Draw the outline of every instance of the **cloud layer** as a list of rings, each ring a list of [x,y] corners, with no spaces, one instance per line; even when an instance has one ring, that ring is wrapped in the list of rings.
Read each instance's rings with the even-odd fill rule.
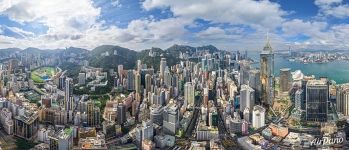
[[[315,0],[314,5],[318,7],[318,15],[311,18],[288,18],[292,11],[283,10],[280,4],[266,0],[259,1],[249,0],[207,0],[199,1],[177,0],[146,0],[137,2],[133,6],[139,8],[139,13],[145,15],[129,21],[124,28],[107,22],[111,19],[118,20],[117,15],[109,17],[103,16],[103,7],[90,0],[29,0],[0,0],[0,15],[19,25],[15,26],[0,22],[0,48],[15,47],[24,48],[28,47],[49,48],[62,48],[72,46],[92,49],[97,46],[105,44],[119,45],[138,50],[154,47],[165,48],[173,44],[189,44],[194,45],[213,44],[223,49],[240,49],[257,50],[263,47],[266,34],[269,30],[272,40],[272,44],[275,49],[284,49],[291,45],[296,48],[349,49],[349,25],[344,23],[338,24],[328,23],[327,18],[345,19],[349,18],[349,5],[340,0]],[[127,1],[117,0],[110,0],[108,4],[115,9],[127,8]],[[39,24],[47,29],[41,34],[24,27],[29,24]],[[165,18],[161,15],[168,14]],[[301,39],[298,37],[307,37]]]

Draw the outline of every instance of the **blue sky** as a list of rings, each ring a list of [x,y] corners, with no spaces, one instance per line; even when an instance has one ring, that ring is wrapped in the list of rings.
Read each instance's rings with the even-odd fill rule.
[[[294,49],[349,49],[349,10],[349,0],[262,0],[258,1],[250,0],[142,0],[32,0],[0,0],[0,48],[17,47],[21,48],[34,47],[51,49],[68,47],[72,46],[92,49],[97,46],[105,44],[118,45],[136,50],[140,50],[155,47],[166,48],[174,44],[182,44],[196,46],[212,44],[221,49],[230,50],[261,50],[266,40],[266,36],[268,32],[274,49],[286,49],[290,46]]]

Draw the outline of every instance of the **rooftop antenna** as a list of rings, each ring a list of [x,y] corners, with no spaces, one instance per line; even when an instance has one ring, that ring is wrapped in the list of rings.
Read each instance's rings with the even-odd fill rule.
[[[263,50],[269,50],[271,53],[272,49],[270,44],[269,31],[268,29],[267,34],[267,41],[265,46]]]
[[[266,36],[267,40],[268,44],[270,40],[269,37],[269,29],[267,31],[267,36],[266,34],[267,38]]]

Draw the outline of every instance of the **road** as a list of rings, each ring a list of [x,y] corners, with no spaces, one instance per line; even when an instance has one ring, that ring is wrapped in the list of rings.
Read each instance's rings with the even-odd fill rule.
[[[185,133],[185,137],[188,138],[192,137],[192,134],[195,126],[198,120],[198,118],[200,111],[201,111],[199,106],[201,105],[202,97],[203,96],[200,96],[197,103],[195,104],[193,116],[189,125],[188,126],[188,127]]]

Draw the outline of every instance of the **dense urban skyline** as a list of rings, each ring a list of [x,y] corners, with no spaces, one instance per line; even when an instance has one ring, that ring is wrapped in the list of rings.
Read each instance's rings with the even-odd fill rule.
[[[143,0],[103,0],[99,1],[87,0],[70,1],[66,0],[51,1],[1,0],[0,5],[0,48],[17,47],[22,48],[33,47],[54,49],[67,47],[71,46],[92,49],[100,45],[118,45],[137,50],[153,47],[166,48],[173,44],[194,45],[194,46],[212,44],[222,49],[258,50],[265,41],[265,35],[269,31],[275,49],[286,49],[290,46],[294,49],[308,48],[313,49],[349,49],[348,40],[349,3],[344,0],[271,0],[256,1],[248,0],[193,1]]]
[[[349,2],[345,0],[319,0],[309,1],[291,0],[205,0],[201,1],[147,0],[137,1],[115,0],[111,1],[71,0],[56,1],[32,0],[0,0],[0,150],[109,150],[126,149],[159,150],[167,149],[172,150],[222,150],[349,149],[349,40]]]

